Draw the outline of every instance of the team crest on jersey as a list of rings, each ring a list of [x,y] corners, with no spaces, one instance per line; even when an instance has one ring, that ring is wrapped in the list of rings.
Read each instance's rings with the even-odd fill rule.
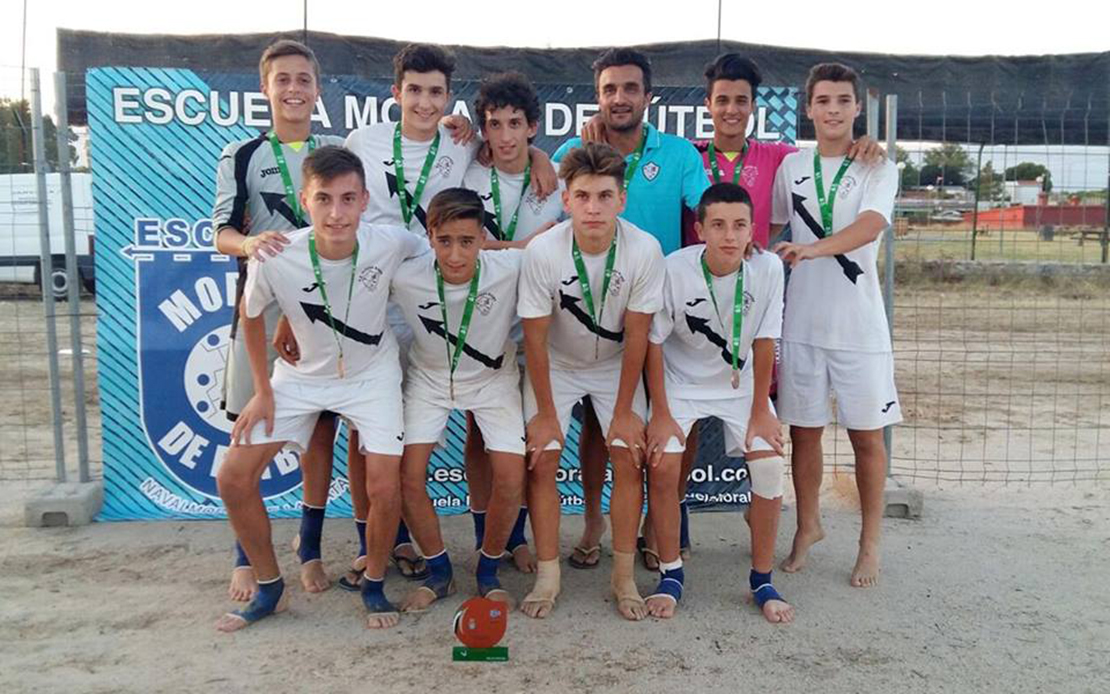
[[[618,296],[625,281],[624,277],[618,270],[614,270],[611,276],[609,290],[609,296],[614,297]]]
[[[526,194],[524,200],[531,210],[533,214],[538,216],[542,212],[544,201],[537,198],[534,190],[530,188]]]
[[[454,161],[450,156],[444,155],[438,159],[435,165],[433,173],[435,175],[446,179],[449,177],[454,166]]]
[[[747,165],[749,166],[744,166],[739,179],[745,188],[750,188],[755,185],[758,178],[758,167],[755,165]]]
[[[230,321],[234,305],[236,270],[234,261],[203,248],[179,249],[129,247],[123,252],[135,261],[139,409],[142,427],[152,449],[167,471],[185,487],[209,498],[219,499],[215,476],[228,451],[232,423],[220,407],[227,356],[230,348]],[[271,498],[288,492],[300,484],[298,455],[283,451],[267,466],[261,481],[262,497]]]
[[[366,268],[359,273],[358,280],[362,285],[366,287],[367,291],[372,292],[376,291],[383,272],[378,266],[371,266]]]
[[[840,184],[838,191],[838,195],[841,200],[846,199],[850,193],[858,184],[857,178],[856,180],[854,176],[849,175],[845,175]]]
[[[475,302],[475,308],[481,315],[486,316],[491,312],[497,300],[495,296],[489,292],[483,292],[476,297]]]
[[[744,289],[743,298],[742,314],[746,317],[749,313],[754,303],[754,296],[748,291]]]
[[[653,162],[648,162],[643,166],[641,170],[646,180],[652,181],[659,175],[661,168],[657,163]]]

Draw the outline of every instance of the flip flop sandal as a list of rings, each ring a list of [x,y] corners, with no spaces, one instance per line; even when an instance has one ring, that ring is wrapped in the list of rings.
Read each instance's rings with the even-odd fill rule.
[[[650,571],[659,571],[659,556],[657,552],[651,548],[647,547],[645,538],[639,537],[637,540],[637,551],[639,552],[643,566]]]
[[[426,579],[430,574],[430,570],[427,566],[423,557],[418,557],[415,560],[396,553],[396,549],[405,545],[396,545],[390,555],[390,562],[406,580],[417,581]],[[423,563],[422,568],[416,568]]]
[[[568,558],[568,564],[575,569],[586,570],[597,568],[600,562],[601,546],[597,545],[588,548],[580,546],[576,546]],[[576,553],[582,555],[582,559],[576,558]],[[597,557],[591,562],[588,560],[592,557]]]

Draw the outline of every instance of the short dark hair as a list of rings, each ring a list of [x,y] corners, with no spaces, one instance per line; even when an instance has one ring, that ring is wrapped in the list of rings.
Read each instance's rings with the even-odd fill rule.
[[[641,69],[643,76],[643,86],[645,92],[652,92],[651,65],[646,55],[635,49],[624,47],[606,49],[591,65],[594,72],[596,86],[602,72],[607,68],[626,65],[634,65]]]
[[[814,86],[821,81],[848,82],[852,84],[854,96],[857,101],[861,101],[861,81],[855,70],[843,64],[835,62],[831,63],[823,63],[813,66],[808,75],[805,86],[806,100],[807,105],[811,103]]]
[[[481,228],[485,218],[485,207],[477,192],[462,187],[446,188],[436,194],[430,202],[427,211],[427,224],[429,231],[433,232],[442,225],[456,220],[467,219],[476,220]]]
[[[392,59],[395,75],[395,85],[399,88],[402,84],[405,72],[427,73],[438,71],[444,74],[448,91],[450,87],[451,79],[455,66],[455,59],[452,53],[439,45],[411,43],[405,46]]]
[[[270,63],[277,58],[287,56],[300,56],[306,58],[311,64],[318,84],[320,79],[320,68],[319,63],[312,49],[299,41],[288,39],[281,39],[272,43],[265,48],[260,58],[259,65],[260,80],[265,84],[270,67]]]
[[[326,184],[338,177],[351,173],[357,173],[364,189],[366,182],[365,172],[361,159],[350,150],[344,147],[332,145],[326,145],[313,150],[305,159],[302,164],[302,185],[306,187],[309,181],[315,179]]]
[[[517,72],[506,72],[490,76],[481,83],[478,94],[474,104],[476,121],[479,127],[484,129],[487,111],[507,107],[516,108],[523,112],[529,125],[538,123],[540,115],[539,101],[535,89],[525,76]]]
[[[560,162],[559,175],[564,181],[568,188],[576,177],[584,175],[611,176],[616,179],[619,187],[623,187],[624,176],[626,168],[625,158],[615,149],[608,144],[596,142],[589,142],[567,152]]]
[[[754,61],[737,53],[727,53],[721,55],[714,61],[706,66],[704,75],[707,81],[706,94],[707,98],[711,97],[713,90],[714,83],[719,80],[727,80],[732,81],[743,80],[748,82],[751,87],[752,97],[754,101],[756,91],[763,80],[760,69]]]
[[[749,192],[738,184],[727,182],[721,182],[712,185],[704,191],[697,207],[697,217],[699,222],[704,222],[709,206],[718,203],[739,203],[746,204],[751,211],[753,204]]]

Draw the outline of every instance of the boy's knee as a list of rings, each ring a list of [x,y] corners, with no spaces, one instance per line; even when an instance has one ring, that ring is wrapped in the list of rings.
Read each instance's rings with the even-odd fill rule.
[[[367,490],[367,494],[372,504],[389,504],[399,500],[402,489],[401,482],[399,476],[395,471],[393,475],[383,474],[368,478],[366,486]]]
[[[253,485],[249,471],[236,465],[225,464],[218,470],[216,478],[218,490],[222,498],[238,498],[248,493]]]
[[[531,483],[540,484],[546,483],[549,477],[553,483],[555,478],[555,474],[558,469],[561,451],[547,451],[537,454],[532,455],[540,455],[530,472],[529,479]]]
[[[660,463],[658,467],[652,468],[648,474],[648,484],[649,490],[653,493],[664,492],[669,492],[677,490],[680,470],[678,465],[668,465],[664,463]]]

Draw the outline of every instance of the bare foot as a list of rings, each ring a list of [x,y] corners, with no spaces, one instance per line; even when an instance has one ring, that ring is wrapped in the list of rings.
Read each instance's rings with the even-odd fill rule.
[[[517,570],[527,574],[534,573],[536,569],[536,561],[528,545],[525,543],[516,547],[512,552],[512,559]]]
[[[400,608],[402,612],[422,612],[428,609],[433,603],[442,598],[445,598],[455,593],[455,585],[452,580],[445,588],[440,587],[440,592],[438,593],[430,587],[423,585],[418,587],[410,592],[403,600]]]
[[[629,621],[641,621],[647,614],[647,609],[644,601],[638,597],[625,596],[617,599],[617,608],[619,613]]]
[[[648,614],[654,617],[666,619],[673,617],[676,611],[677,603],[673,598],[665,596],[652,596],[647,599],[645,604]]]
[[[761,609],[768,622],[779,624],[784,624],[791,623],[794,618],[794,608],[789,604],[784,601],[771,599],[765,602]]]
[[[237,602],[248,602],[252,600],[257,590],[257,584],[254,573],[253,568],[249,566],[244,566],[240,567],[236,567],[233,571],[228,589],[228,595],[231,600]]]
[[[541,597],[537,596],[533,593],[529,593],[525,598],[521,605],[521,611],[531,618],[542,619],[551,613],[555,605],[555,600],[552,598]]]
[[[879,563],[879,552],[877,546],[861,544],[860,549],[855,566],[851,575],[850,586],[864,588],[877,586],[880,572]]]
[[[787,573],[794,573],[804,568],[810,548],[825,537],[823,530],[819,525],[811,530],[804,530],[800,528],[796,531],[793,541],[792,549],[788,557],[780,564],[780,568]]]
[[[323,567],[322,561],[318,560],[314,560],[301,565],[300,575],[302,584],[306,592],[313,593],[319,593],[327,590],[331,585],[330,581]]]
[[[372,613],[367,615],[367,628],[372,629],[384,629],[396,626],[399,622],[399,615],[394,611],[389,613]]]

